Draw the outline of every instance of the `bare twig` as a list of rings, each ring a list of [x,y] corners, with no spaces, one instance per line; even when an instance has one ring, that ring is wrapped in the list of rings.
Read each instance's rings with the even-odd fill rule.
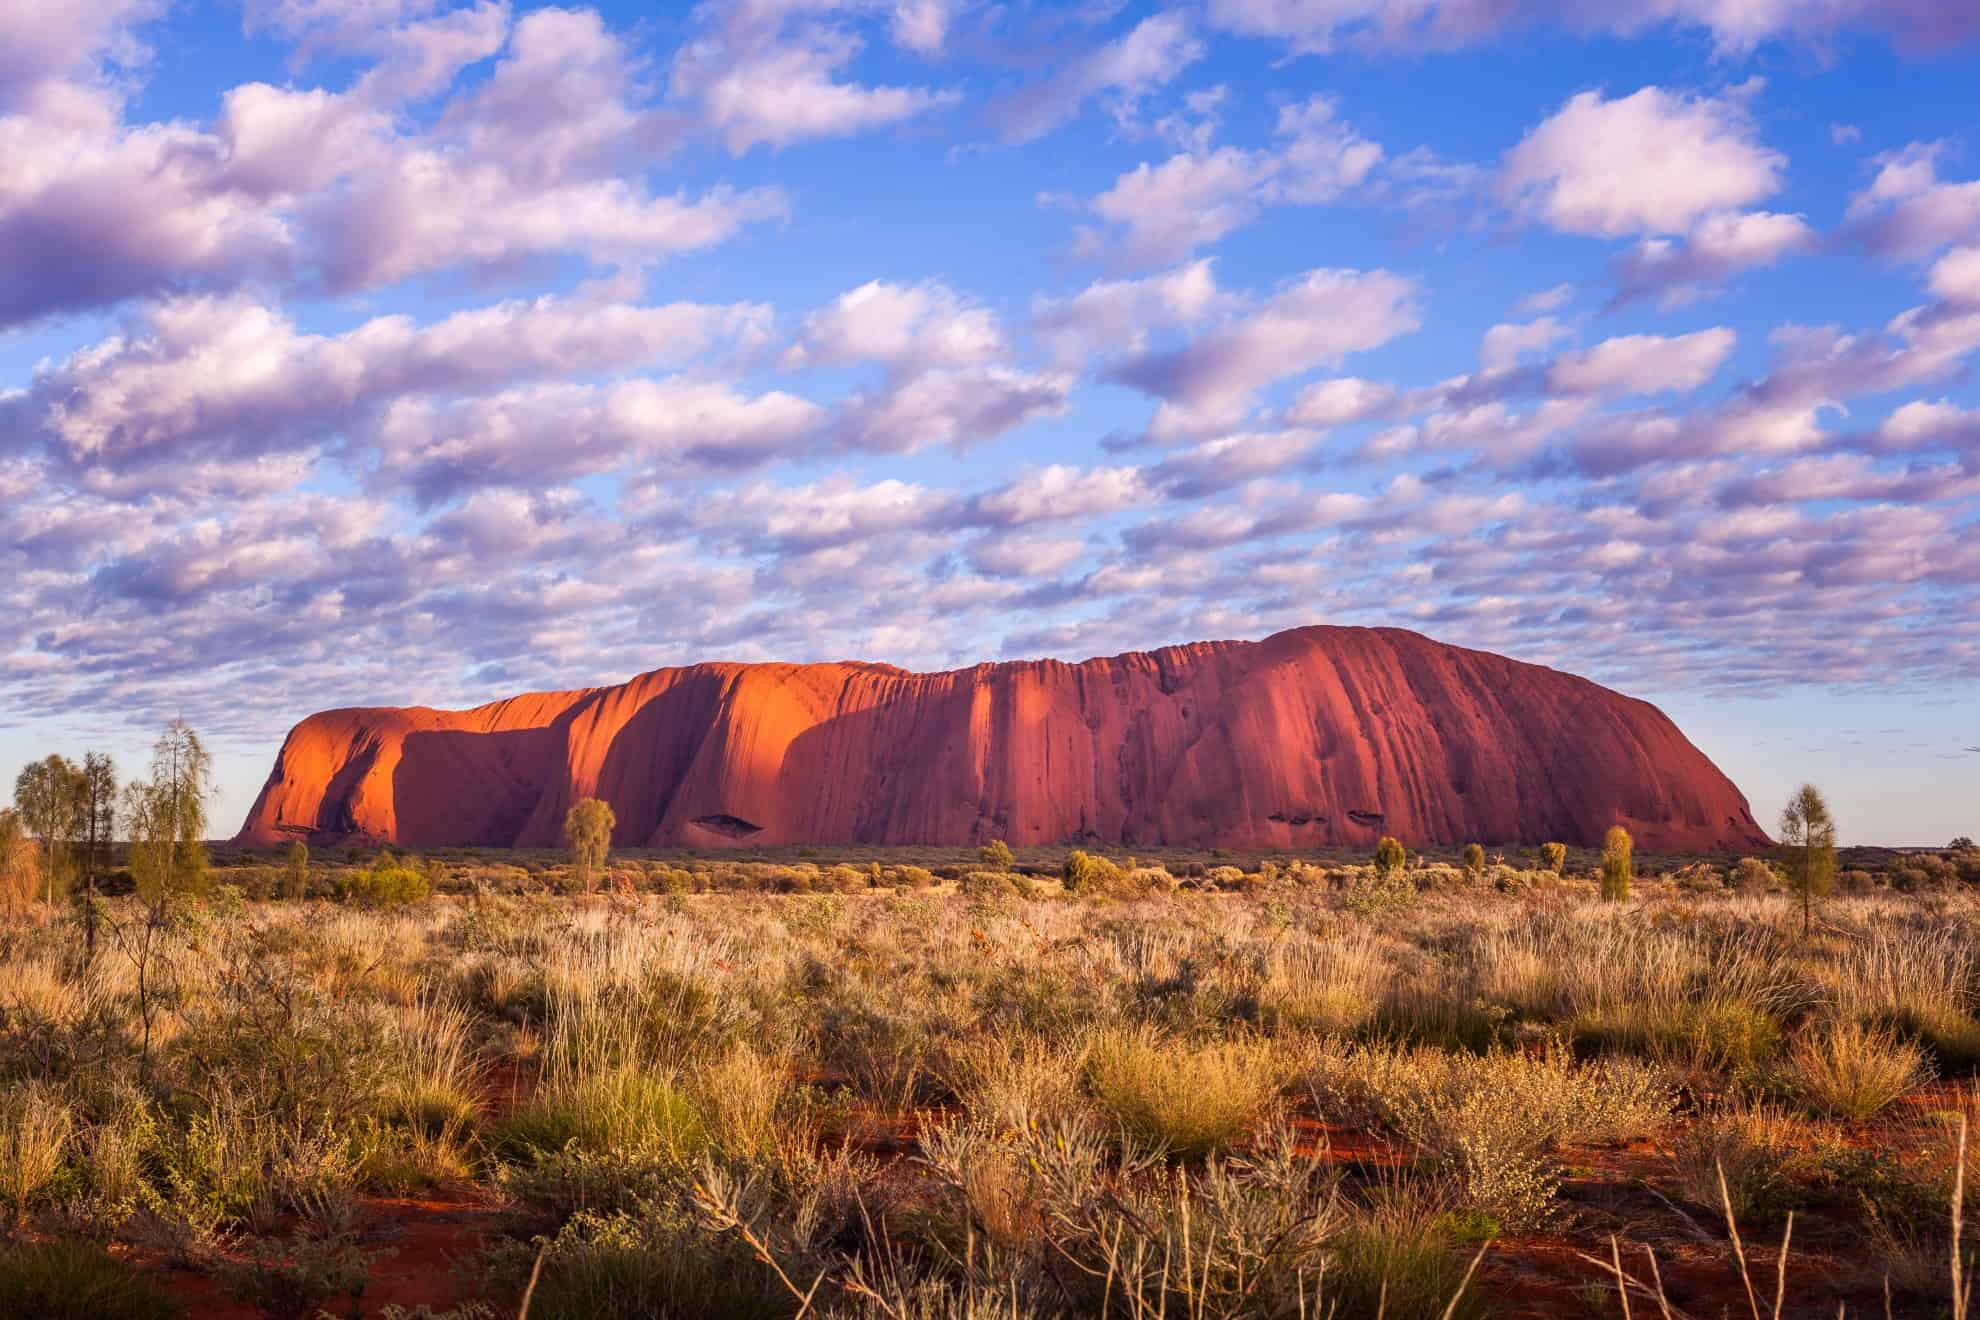
[[[539,1279],[548,1245],[547,1241],[540,1246],[535,1258],[525,1291],[519,1309],[518,1320],[528,1320],[528,1315]]]
[[[1738,1232],[1722,1163],[1715,1163],[1728,1231],[1734,1250],[1742,1282],[1748,1297],[1753,1320],[1761,1320],[1761,1313]]]
[[[1716,1238],[1675,1202],[1655,1188],[1646,1183],[1641,1183],[1642,1188],[1678,1217],[1688,1233],[1701,1242],[1716,1243]]]
[[[1459,1302],[1468,1288],[1478,1266],[1491,1244],[1492,1238],[1482,1243],[1470,1262],[1460,1283],[1447,1303],[1441,1320],[1452,1320]]]

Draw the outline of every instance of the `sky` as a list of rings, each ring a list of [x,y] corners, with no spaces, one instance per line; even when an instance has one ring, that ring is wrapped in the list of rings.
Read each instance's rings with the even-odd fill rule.
[[[1035,655],[1070,659],[1318,623],[1392,625],[1580,673],[1661,705],[1771,820],[1804,778],[1827,790],[1846,842],[1935,845],[1980,830],[1980,389],[1980,9],[1929,0],[1221,0],[1177,6],[828,0],[552,8],[514,0],[38,0],[0,6],[0,776],[50,751],[110,750],[131,774],[166,721],[188,720],[217,751],[216,835],[237,827],[293,722],[341,705],[470,705],[529,689],[586,687],[697,659],[881,660],[923,670]]]

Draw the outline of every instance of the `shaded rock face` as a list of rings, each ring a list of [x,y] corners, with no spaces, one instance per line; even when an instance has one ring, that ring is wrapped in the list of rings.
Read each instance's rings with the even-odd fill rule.
[[[348,708],[311,715],[293,730],[236,841],[263,846],[296,836],[322,843],[371,840],[406,846],[557,846],[566,809],[588,795],[607,800],[618,819],[615,844],[709,848],[786,844],[1105,843],[1282,850],[1369,845],[1386,833],[1416,844],[1596,842],[1618,822],[1648,851],[1754,849],[1767,843],[1737,788],[1655,707],[1570,675],[1390,629],[1310,627],[1255,642],[1208,642],[1073,663],[1026,660],[923,675],[877,664],[702,664],[650,672],[620,686],[522,696],[465,711]]]

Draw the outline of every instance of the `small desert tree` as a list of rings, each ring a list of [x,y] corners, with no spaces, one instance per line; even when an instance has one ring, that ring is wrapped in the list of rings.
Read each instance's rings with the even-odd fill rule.
[[[202,893],[207,885],[207,859],[204,844],[213,789],[211,756],[194,730],[177,720],[155,741],[149,778],[126,785],[123,806],[131,847],[131,868],[139,894],[159,920],[178,896]]]
[[[116,830],[118,784],[114,763],[107,754],[92,752],[86,754],[74,781],[77,863],[83,886],[85,958],[94,958],[97,930],[96,883]]]
[[[1474,878],[1482,874],[1485,864],[1485,855],[1482,846],[1477,843],[1470,843],[1463,849],[1462,862],[1464,870]]]
[[[292,841],[286,853],[284,878],[286,896],[296,899],[304,898],[306,892],[308,875],[309,851],[306,843],[299,839]]]
[[[979,849],[979,859],[996,871],[1009,871],[1015,863],[1014,853],[1002,839],[994,839]]]
[[[574,867],[579,882],[587,893],[592,891],[597,873],[605,864],[617,818],[608,804],[596,798],[585,798],[570,808],[564,821],[564,831],[572,849]]]
[[[1611,828],[1606,834],[1601,856],[1600,889],[1602,897],[1609,901],[1623,901],[1629,898],[1633,864],[1633,842],[1627,830],[1619,825]]]
[[[1558,875],[1564,871],[1567,849],[1565,844],[1558,842],[1549,842],[1541,846],[1541,856],[1544,869],[1549,870]]]
[[[1392,836],[1385,836],[1378,843],[1374,858],[1374,866],[1378,873],[1385,877],[1401,872],[1406,862],[1406,853],[1402,844]]]
[[[68,844],[77,831],[78,768],[64,756],[52,755],[23,767],[15,781],[14,800],[24,826],[40,843],[46,902],[53,903],[56,880],[65,872]]]
[[[1825,798],[1815,786],[1804,783],[1792,797],[1782,812],[1780,856],[1790,888],[1801,895],[1804,909],[1804,936],[1812,930],[1812,911],[1814,900],[1828,893],[1836,871],[1836,827]]]
[[[120,951],[132,963],[141,1026],[139,1076],[141,1083],[149,1078],[150,1052],[159,996],[155,964],[162,955],[173,924],[172,906],[179,897],[203,893],[209,880],[204,842],[213,787],[211,756],[196,733],[182,721],[174,721],[155,743],[148,779],[131,781],[124,788],[122,809],[130,845],[130,866],[144,907],[142,920],[108,926]]]

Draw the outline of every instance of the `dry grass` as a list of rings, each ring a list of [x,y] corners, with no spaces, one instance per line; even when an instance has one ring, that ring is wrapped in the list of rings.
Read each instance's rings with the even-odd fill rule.
[[[73,922],[50,912],[0,931],[0,1204],[38,1232],[89,1231],[205,1268],[296,1221],[344,1223],[372,1196],[410,1190],[512,1197],[517,1235],[485,1261],[487,1294],[508,1310],[542,1235],[544,1314],[638,1314],[627,1298],[690,1297],[705,1315],[794,1310],[777,1272],[818,1293],[815,1315],[1353,1315],[1443,1315],[1481,1235],[1558,1233],[1596,1252],[1586,1224],[1615,1198],[1594,1148],[1653,1138],[1673,1155],[1651,1180],[1678,1208],[1645,1231],[1723,1213],[1773,1235],[1788,1213],[1829,1218],[1807,1241],[1873,1241],[1913,1264],[1900,1279],[1944,1302],[1946,1184],[1972,1171],[1943,1152],[1969,1102],[1934,1089],[1931,1116],[1899,1103],[1933,1071],[1962,1074],[1961,1033],[1972,1029],[1980,906],[1961,890],[1916,898],[1873,892],[1831,899],[1811,940],[1787,896],[1713,889],[1705,871],[1638,876],[1630,904],[1601,904],[1587,880],[1492,865],[1479,877],[1433,863],[1408,873],[1406,903],[1354,901],[1355,867],[1180,856],[1137,858],[1146,896],[1086,900],[1045,884],[958,892],[975,858],[904,857],[632,860],[640,891],[589,901],[559,895],[543,859],[461,864],[506,891],[441,896],[389,913],[311,902],[213,902],[163,934],[145,978],[154,1042],[141,1070],[138,967],[115,948],[81,971]],[[1403,1153],[1389,1189],[1327,1156],[1314,1120],[1389,1138]],[[1647,1261],[1624,1240],[1616,1254],[1655,1307]]]
[[[1161,1036],[1148,1027],[1098,1032],[1089,1045],[1085,1066],[1085,1080],[1105,1117],[1136,1138],[1182,1156],[1200,1156],[1226,1148],[1243,1137],[1273,1108],[1289,1073],[1282,1053],[1269,1043],[1238,1040],[1199,1044]]]
[[[1786,1074],[1799,1094],[1821,1114],[1848,1119],[1864,1119],[1880,1112],[1932,1075],[1931,1064],[1917,1045],[1899,1040],[1892,1031],[1845,1021],[1800,1039],[1789,1055]]]

